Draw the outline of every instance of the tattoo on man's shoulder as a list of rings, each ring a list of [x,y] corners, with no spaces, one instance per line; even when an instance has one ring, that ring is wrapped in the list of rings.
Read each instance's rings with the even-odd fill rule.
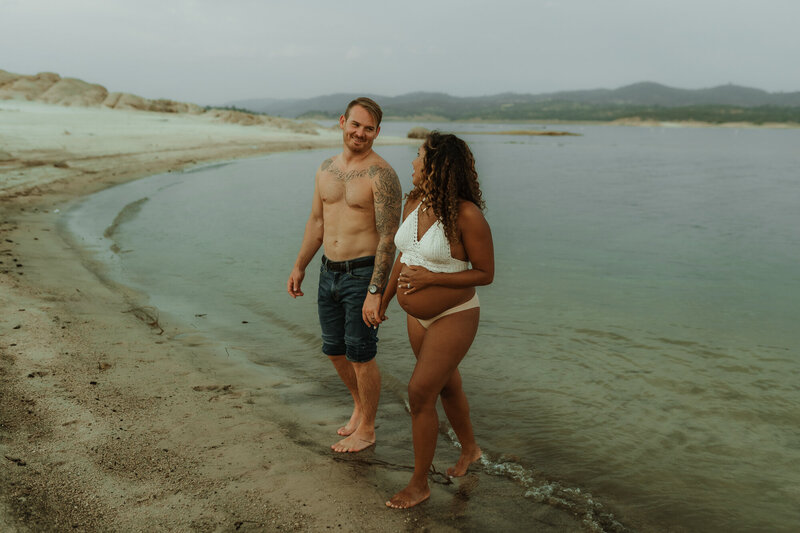
[[[398,177],[395,171],[390,167],[380,167],[374,166],[369,168],[370,174],[374,179],[376,184],[375,191],[375,202],[384,205],[394,207],[395,205],[399,207],[402,201],[402,192]]]
[[[324,171],[328,170],[329,168],[333,163],[333,158],[327,158],[321,165],[321,170]]]

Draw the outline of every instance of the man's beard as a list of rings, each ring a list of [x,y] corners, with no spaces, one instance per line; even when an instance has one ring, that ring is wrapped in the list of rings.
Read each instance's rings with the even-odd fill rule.
[[[363,139],[356,140],[358,139],[352,135],[348,137],[349,142],[347,144],[350,149],[355,152],[361,152],[366,151],[370,148],[370,144],[367,140]]]

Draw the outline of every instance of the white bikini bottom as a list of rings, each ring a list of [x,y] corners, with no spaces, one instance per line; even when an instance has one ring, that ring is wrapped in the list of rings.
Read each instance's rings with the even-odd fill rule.
[[[439,319],[449,315],[470,309],[480,307],[477,291],[471,299],[454,307],[448,309],[436,316],[430,319],[421,319],[417,318],[418,322],[427,330],[432,324]]]

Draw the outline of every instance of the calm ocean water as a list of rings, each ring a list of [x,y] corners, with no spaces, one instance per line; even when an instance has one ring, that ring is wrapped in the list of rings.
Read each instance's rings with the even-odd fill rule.
[[[487,456],[482,469],[498,492],[521,499],[510,514],[479,511],[463,529],[525,523],[525,500],[543,501],[586,517],[587,528],[653,531],[794,531],[800,522],[800,227],[800,130],[653,128],[566,125],[555,128],[582,134],[574,138],[465,134],[476,156],[495,241],[497,271],[494,285],[480,289],[482,321],[476,342],[461,366],[477,436]],[[284,289],[309,212],[315,167],[335,150],[288,153],[148,178],[98,193],[67,213],[66,228],[105,263],[110,276],[149,295],[147,303],[185,326],[186,335],[207,337],[264,375],[293,419],[310,423],[320,417],[342,422],[348,413],[347,399],[327,360],[320,354],[315,304],[317,261],[308,268],[304,298],[293,302]],[[413,366],[402,310],[394,304],[380,333],[379,361],[385,376],[376,457],[387,464],[411,464],[410,419],[405,410],[405,386]],[[415,146],[386,146],[377,150],[393,165],[408,191]],[[539,129],[536,125],[445,124],[441,129],[468,132]],[[442,471],[456,452],[443,434],[435,466]],[[404,135],[414,124],[388,122],[382,135]]]

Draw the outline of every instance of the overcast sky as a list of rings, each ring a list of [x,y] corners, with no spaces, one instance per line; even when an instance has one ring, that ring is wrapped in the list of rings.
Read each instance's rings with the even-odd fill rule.
[[[701,88],[731,83],[774,91],[800,91],[800,0],[400,0],[395,2],[335,0],[0,0],[0,69],[22,74],[48,71],[104,85],[110,90],[205,104],[219,104],[239,99],[267,97],[308,97],[339,92],[359,92],[390,96],[416,91],[440,91],[461,97],[505,92],[536,93],[575,89],[614,88],[640,81],[653,81],[680,88]]]

